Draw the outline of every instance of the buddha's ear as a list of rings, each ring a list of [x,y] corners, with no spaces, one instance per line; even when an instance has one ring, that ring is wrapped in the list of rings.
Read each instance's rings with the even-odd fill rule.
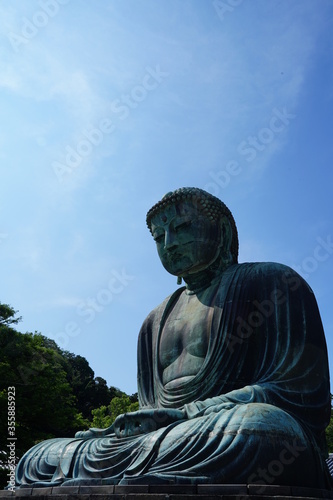
[[[221,219],[221,230],[222,242],[221,240],[222,245],[223,253],[226,259],[229,260],[229,257],[232,261],[231,249],[232,237],[233,236],[232,231],[231,225],[229,219],[225,216],[224,215]]]

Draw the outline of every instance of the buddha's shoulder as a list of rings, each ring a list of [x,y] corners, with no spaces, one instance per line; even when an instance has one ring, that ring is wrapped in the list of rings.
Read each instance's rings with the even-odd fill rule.
[[[308,286],[304,279],[293,269],[287,265],[275,262],[254,262],[252,263],[245,263],[237,264],[235,270],[239,279],[241,279],[243,286],[247,283],[251,286],[255,286],[261,284],[270,282],[272,286],[282,285],[283,286],[289,286],[293,288],[308,287]]]
[[[297,275],[297,272],[290,267],[284,264],[275,262],[246,262],[235,265],[237,270],[237,267],[240,271],[244,271],[262,274],[266,275],[271,274],[281,275],[282,274],[293,274]]]

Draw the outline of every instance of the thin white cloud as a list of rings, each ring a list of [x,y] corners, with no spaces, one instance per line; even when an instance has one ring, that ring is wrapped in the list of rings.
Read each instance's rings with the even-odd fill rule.
[[[70,296],[60,295],[62,296],[57,296],[52,298],[49,300],[39,301],[36,305],[37,307],[42,308],[52,308],[56,309],[60,307],[69,308],[74,308],[82,301],[82,297],[76,296]]]

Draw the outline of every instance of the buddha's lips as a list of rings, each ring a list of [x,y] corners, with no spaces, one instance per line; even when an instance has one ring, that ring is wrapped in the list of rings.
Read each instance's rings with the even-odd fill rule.
[[[186,258],[186,255],[182,253],[176,252],[172,252],[174,253],[167,253],[165,257],[166,257],[166,260],[172,263],[176,263]]]

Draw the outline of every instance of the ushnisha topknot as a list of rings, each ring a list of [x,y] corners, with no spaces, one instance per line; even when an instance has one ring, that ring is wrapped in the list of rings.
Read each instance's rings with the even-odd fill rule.
[[[234,262],[238,263],[238,248],[239,248],[237,228],[232,213],[222,201],[216,197],[200,188],[188,187],[184,187],[168,193],[148,211],[146,218],[147,225],[151,233],[151,219],[159,212],[166,207],[178,202],[190,200],[196,202],[203,212],[211,220],[218,220],[223,216],[227,217],[230,223],[232,231],[231,253]]]

